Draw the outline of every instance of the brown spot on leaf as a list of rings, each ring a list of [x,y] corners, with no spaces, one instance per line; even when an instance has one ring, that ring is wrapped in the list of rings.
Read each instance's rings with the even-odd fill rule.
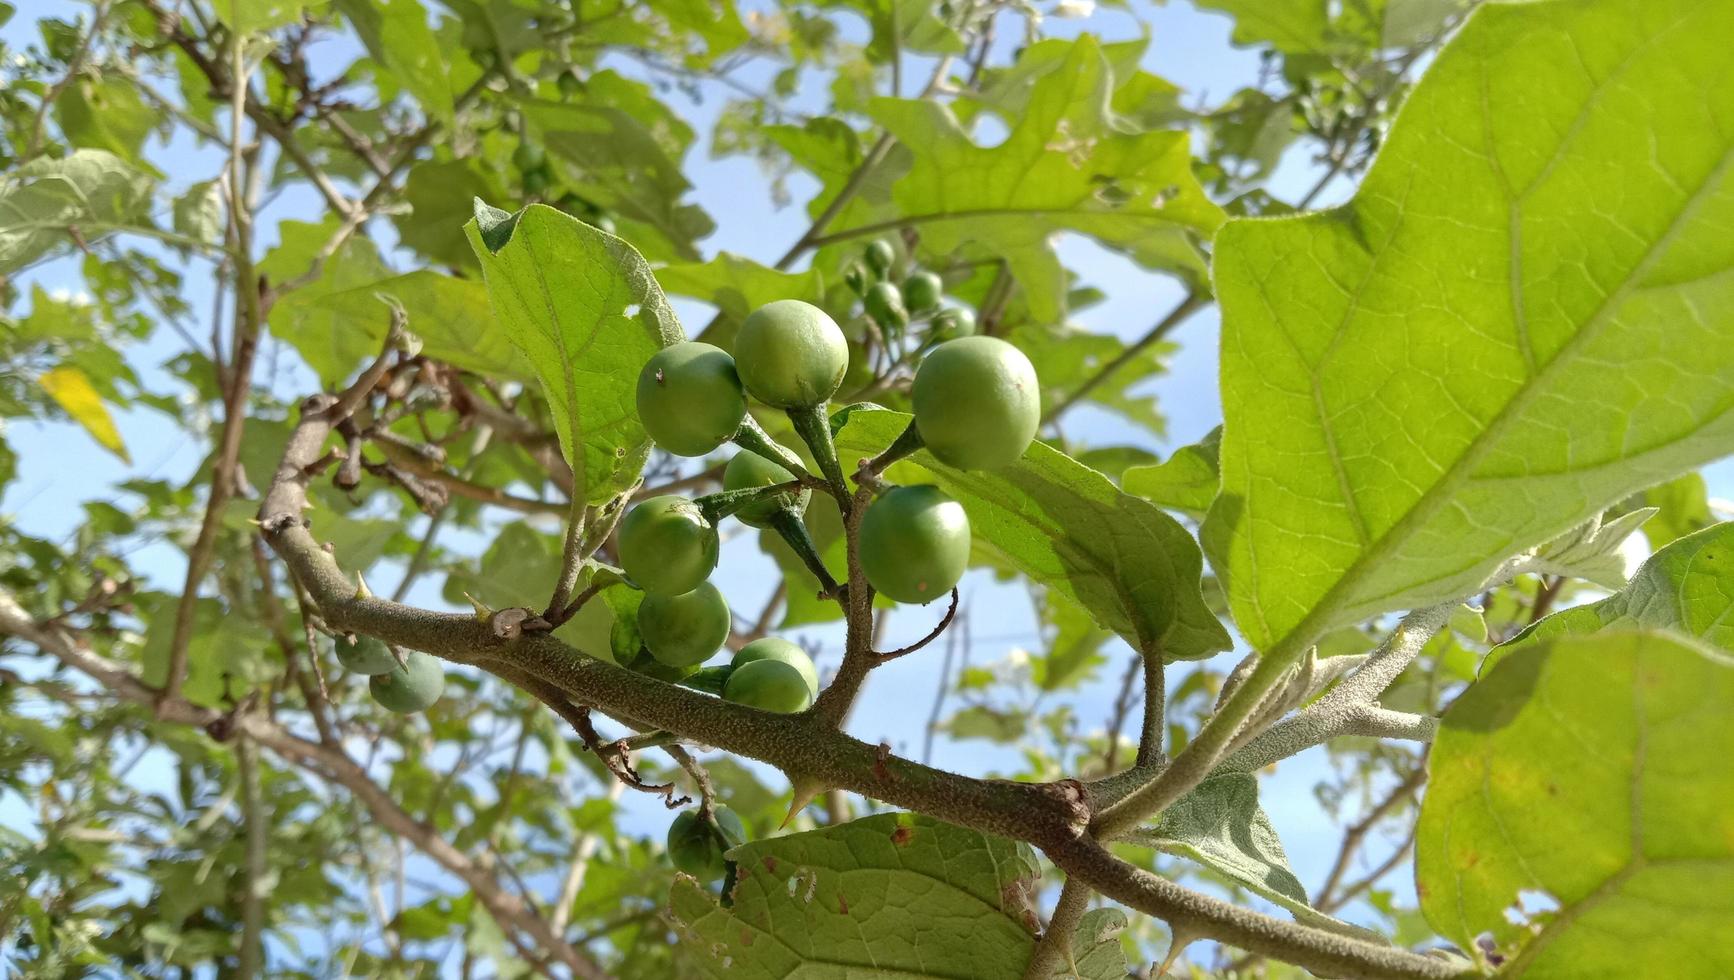
[[[849,913],[849,906],[845,895],[839,893],[838,899],[839,903],[839,914],[847,916]]]
[[[774,856],[766,855],[761,858],[761,863],[764,867],[766,871],[774,875],[777,867],[777,862]]]
[[[895,845],[900,847],[908,844],[912,839],[914,835],[914,831],[911,827],[905,826],[899,826],[890,836],[891,842]]]

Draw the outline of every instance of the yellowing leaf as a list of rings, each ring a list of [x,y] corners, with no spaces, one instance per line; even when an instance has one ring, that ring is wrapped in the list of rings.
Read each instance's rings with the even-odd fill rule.
[[[84,372],[76,367],[62,366],[46,372],[38,378],[39,383],[70,417],[84,427],[97,442],[126,462],[130,463],[130,457],[108,411],[97,392]]]

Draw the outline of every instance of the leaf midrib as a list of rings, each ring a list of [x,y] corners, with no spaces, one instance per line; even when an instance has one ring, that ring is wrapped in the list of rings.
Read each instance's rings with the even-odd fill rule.
[[[1397,522],[1355,560],[1303,618],[1283,636],[1272,642],[1272,649],[1297,650],[1309,643],[1321,624],[1329,620],[1370,567],[1377,567],[1390,553],[1407,541],[1410,532],[1432,518],[1451,498],[1451,494],[1470,479],[1474,468],[1486,457],[1563,364],[1570,364],[1574,352],[1598,335],[1640,282],[1652,264],[1662,255],[1722,181],[1734,160],[1734,145],[1725,145],[1720,159],[1669,222],[1665,230],[1569,340],[1514,393],[1427,494],[1418,498]]]

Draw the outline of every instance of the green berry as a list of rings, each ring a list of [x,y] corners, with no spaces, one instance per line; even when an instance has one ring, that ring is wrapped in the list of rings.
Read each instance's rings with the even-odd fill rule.
[[[724,699],[738,704],[778,713],[794,713],[806,710],[813,700],[810,688],[798,669],[782,661],[762,660],[745,664],[731,673],[724,687]]]
[[[833,319],[818,307],[798,300],[778,300],[757,309],[743,321],[734,344],[737,372],[747,391],[766,404],[785,409],[811,408],[825,403],[838,388],[850,363],[846,337]]]
[[[746,829],[737,814],[725,807],[717,806],[713,808],[714,825],[703,820],[696,811],[686,810],[677,815],[670,825],[667,837],[667,848],[671,861],[678,870],[707,883],[721,879],[726,873],[726,850],[747,841]]]
[[[546,150],[539,144],[527,142],[521,142],[513,152],[513,163],[521,172],[527,175],[532,172],[544,170],[547,163]]]
[[[939,276],[929,271],[922,270],[913,273],[905,279],[902,288],[902,297],[910,313],[920,314],[937,307],[943,293],[943,283]]]
[[[884,239],[877,239],[869,244],[864,251],[863,258],[876,275],[883,277],[887,274],[895,262],[896,258],[896,251],[892,243]]]
[[[895,487],[880,495],[868,508],[861,520],[859,549],[861,565],[869,583],[881,594],[902,603],[927,603],[948,593],[960,580],[968,564],[971,536],[968,516],[961,505],[933,485]]]
[[[788,664],[800,673],[806,684],[811,697],[816,698],[819,691],[819,680],[816,668],[810,656],[798,644],[776,637],[764,637],[747,644],[734,654],[730,664],[737,669],[749,663],[768,660]]]
[[[638,609],[638,626],[644,645],[658,662],[671,667],[687,667],[701,664],[721,649],[728,636],[732,620],[729,606],[719,590],[708,581],[689,592],[673,596],[652,593],[645,596]]]
[[[1034,439],[1041,417],[1039,383],[1033,366],[1023,352],[996,337],[974,336],[947,341],[933,349],[918,368],[911,392],[916,425],[928,450],[944,464],[961,469],[994,469],[1016,462]]]
[[[420,651],[407,651],[406,666],[394,666],[391,671],[371,676],[369,684],[370,692],[375,701],[392,712],[403,714],[417,713],[431,707],[441,696],[445,684],[443,669],[438,659]]]
[[[339,661],[348,671],[363,675],[378,675],[399,668],[398,662],[385,643],[372,637],[356,635],[351,643],[349,637],[339,636],[335,639],[334,650]]]
[[[753,452],[741,450],[732,457],[723,472],[723,487],[725,491],[749,489],[779,485],[794,480],[794,475],[784,467]],[[779,510],[794,505],[797,494],[778,494],[777,496],[748,505],[735,512],[734,516],[750,526],[764,528]]]
[[[905,308],[902,294],[898,287],[888,282],[878,282],[869,288],[863,300],[864,307],[869,316],[889,335],[896,336],[908,322],[908,313]]]
[[[973,311],[967,308],[947,308],[934,315],[929,325],[929,340],[935,344],[963,337],[975,335],[976,329],[976,321]]]
[[[676,455],[694,457],[709,454],[735,435],[746,415],[747,403],[733,360],[728,353],[712,345],[688,341],[665,347],[650,358],[639,375],[636,394],[638,412],[647,432],[658,445]]]
[[[618,533],[618,553],[622,568],[633,582],[648,593],[678,595],[690,592],[706,580],[717,564],[719,545],[716,529],[693,501],[677,496],[665,495],[650,498],[633,507],[621,522]]]

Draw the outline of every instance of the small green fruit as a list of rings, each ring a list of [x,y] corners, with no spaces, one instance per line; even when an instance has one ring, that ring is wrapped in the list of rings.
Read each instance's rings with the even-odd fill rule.
[[[929,325],[929,340],[935,344],[976,334],[977,325],[973,311],[967,308],[947,308],[935,314]]]
[[[513,163],[521,172],[527,175],[532,172],[544,170],[548,161],[545,150],[540,144],[524,142],[518,145],[513,154]]]
[[[887,274],[895,262],[896,258],[896,251],[892,243],[884,239],[877,239],[869,244],[864,251],[863,258],[876,275],[882,277]]]
[[[726,873],[726,849],[746,843],[747,837],[744,825],[738,816],[726,807],[716,806],[713,810],[714,826],[706,822],[693,810],[684,811],[677,815],[670,826],[667,837],[667,848],[671,861],[677,869],[707,883],[721,879]]]
[[[806,710],[814,699],[806,680],[797,668],[781,661],[771,660],[760,660],[743,665],[730,674],[724,688],[724,700],[776,713],[794,713]]]
[[[731,611],[721,592],[709,582],[704,582],[690,592],[673,596],[647,593],[638,608],[638,626],[644,645],[658,662],[671,667],[688,667],[703,663],[720,649],[727,638],[732,620]]]
[[[942,281],[938,274],[923,270],[913,273],[905,279],[902,288],[902,297],[909,311],[918,314],[923,313],[938,306],[944,289]]]
[[[338,636],[333,644],[338,661],[348,670],[361,675],[376,675],[386,673],[399,667],[398,661],[383,642],[373,637],[356,635],[352,644],[346,636]]]
[[[585,88],[585,83],[573,68],[560,72],[557,78],[557,87],[562,97],[569,100],[577,97],[582,94]]]
[[[545,194],[552,185],[551,178],[546,170],[533,170],[524,173],[522,185],[526,195],[539,197]]]
[[[735,342],[736,369],[747,391],[764,403],[783,409],[811,408],[825,403],[838,388],[849,365],[849,353],[846,337],[833,319],[820,308],[798,300],[778,300],[757,309],[743,321]]]
[[[719,545],[716,530],[693,501],[675,495],[665,495],[648,499],[633,507],[622,520],[618,533],[618,553],[622,568],[635,584],[648,593],[679,595],[692,591],[705,581],[717,564]]]
[[[908,321],[908,312],[905,308],[902,294],[898,287],[888,282],[879,282],[870,287],[863,300],[864,307],[869,316],[889,335],[894,336],[900,333]]]
[[[748,405],[733,360],[727,352],[706,343],[680,342],[660,350],[647,361],[639,376],[636,395],[638,412],[648,434],[659,446],[676,455],[694,457],[709,454],[734,436],[745,417]]]
[[[1017,461],[1034,439],[1041,417],[1039,384],[1034,368],[1026,356],[1010,344],[995,337],[975,336],[946,341],[927,355],[917,371],[912,390],[915,421],[927,449],[943,463],[961,469],[994,469]]]
[[[724,470],[723,487],[725,491],[741,490],[773,486],[794,480],[793,474],[782,466],[750,451],[741,450],[732,457]],[[750,526],[764,528],[780,509],[793,505],[797,498],[797,494],[779,494],[774,497],[748,505],[735,512],[734,516]]]
[[[894,487],[878,497],[863,515],[860,530],[860,562],[870,584],[881,594],[902,603],[927,603],[948,593],[960,580],[968,564],[971,536],[968,516],[961,505],[933,485]]]
[[[864,266],[858,261],[853,261],[844,269],[843,276],[844,280],[851,290],[858,295],[864,295],[867,285],[867,272]]]
[[[810,656],[799,645],[779,637],[764,637],[747,644],[734,654],[730,663],[735,669],[757,661],[774,661],[787,664],[799,671],[807,686],[810,697],[816,698],[819,691],[819,680],[816,668]]]
[[[443,669],[438,659],[421,651],[407,651],[405,667],[393,666],[393,670],[370,677],[369,687],[371,695],[377,703],[391,711],[400,714],[409,714],[423,711],[432,706],[441,696],[445,684]]]

